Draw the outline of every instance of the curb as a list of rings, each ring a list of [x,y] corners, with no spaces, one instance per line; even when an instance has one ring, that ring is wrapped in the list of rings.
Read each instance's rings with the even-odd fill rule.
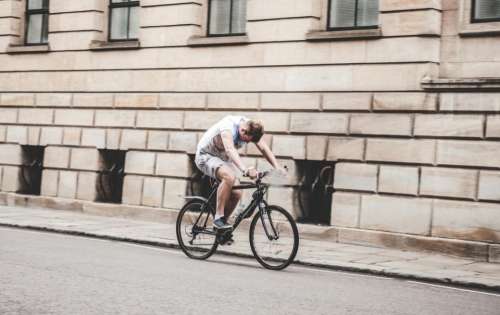
[[[328,264],[309,262],[301,260],[295,260],[293,264],[324,269],[342,271],[353,272],[399,279],[406,280],[412,280],[429,283],[475,289],[497,293],[500,292],[500,285],[493,285],[477,282],[463,281],[450,278],[439,278],[413,274],[409,273],[393,272],[386,270],[382,270],[375,268],[343,265],[337,264]],[[31,230],[45,232],[85,237],[99,239],[124,242],[136,244],[175,249],[180,249],[179,245],[171,243],[153,241],[149,240],[143,240],[135,238],[113,236],[102,234],[92,233],[73,230],[68,230],[29,225],[4,223],[0,223],[0,227],[4,227]],[[249,254],[239,253],[223,250],[217,250],[218,254],[237,257],[250,258],[254,258],[254,256]]]
[[[444,254],[479,261],[488,262],[491,244],[484,242],[415,235],[392,232],[333,226],[321,226],[298,223],[299,233],[307,238],[346,244],[414,251]],[[0,205],[34,208],[41,208],[72,211],[78,213],[155,222],[170,222],[174,224],[179,210],[119,204],[113,204],[43,196],[33,196],[10,193],[0,192]]]

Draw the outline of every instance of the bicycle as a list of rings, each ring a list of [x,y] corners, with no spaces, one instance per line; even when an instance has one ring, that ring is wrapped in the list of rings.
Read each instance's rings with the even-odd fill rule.
[[[253,193],[251,201],[247,207],[236,216],[232,230],[226,231],[217,231],[213,229],[212,222],[215,211],[212,200],[217,196],[218,181],[214,186],[208,198],[197,196],[186,196],[187,202],[180,211],[177,218],[176,227],[177,238],[182,251],[190,258],[203,260],[208,258],[215,253],[218,245],[224,245],[231,237],[233,232],[243,220],[251,217],[258,208],[257,214],[252,219],[249,230],[250,247],[255,258],[263,267],[273,270],[281,270],[287,267],[294,259],[297,253],[299,244],[299,236],[297,226],[291,215],[284,209],[278,206],[268,204],[264,197],[270,186],[261,180],[271,172],[267,171],[258,174],[255,183],[249,184],[235,185],[233,189],[256,189]]]

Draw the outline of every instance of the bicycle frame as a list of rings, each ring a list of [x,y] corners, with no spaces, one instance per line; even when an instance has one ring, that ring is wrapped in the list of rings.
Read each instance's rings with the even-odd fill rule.
[[[256,188],[252,195],[252,199],[249,205],[237,216],[233,225],[233,232],[237,228],[243,219],[250,213],[254,211],[258,207],[259,215],[262,221],[265,232],[267,236],[270,240],[279,238],[270,215],[268,217],[272,230],[272,234],[270,234],[264,222],[264,217],[267,213],[266,209],[268,205],[264,197],[264,196],[267,191],[269,186],[261,182],[261,178],[258,178],[254,184],[246,184],[233,186],[232,190],[247,189],[251,189]],[[192,227],[195,228],[205,212],[215,213],[215,209],[211,205],[213,198],[217,197],[218,182],[210,193],[206,203],[204,203],[204,207],[201,209],[200,214]],[[214,235],[218,235],[218,231],[213,231],[205,228],[197,231],[193,231],[193,236],[199,233]],[[206,227],[209,217],[208,215],[202,225]]]
[[[234,186],[232,190],[249,189],[254,190],[249,203],[243,210],[234,216],[233,226],[226,229],[217,229],[211,222],[215,214],[216,205],[214,205],[219,187],[217,183],[210,183],[208,198],[197,196],[185,196],[188,201],[178,214],[176,222],[176,235],[181,249],[189,258],[202,260],[207,259],[216,252],[219,245],[230,245],[233,241],[233,233],[245,219],[249,219],[245,224],[245,230],[248,226],[248,238],[253,255],[260,264],[267,269],[276,270],[282,270],[291,264],[296,256],[299,245],[299,238],[298,229],[292,215],[280,206],[268,205],[264,197],[271,185],[261,181],[270,171],[259,172],[255,182]],[[258,213],[254,213],[257,208]]]

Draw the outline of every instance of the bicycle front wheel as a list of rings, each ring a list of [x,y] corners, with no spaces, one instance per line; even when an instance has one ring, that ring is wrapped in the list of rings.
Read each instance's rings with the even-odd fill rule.
[[[266,210],[255,215],[251,223],[249,234],[251,249],[258,262],[267,269],[276,270],[280,270],[286,268],[294,259],[297,253],[299,244],[299,238],[297,226],[291,215],[283,208],[276,206],[268,206]]]
[[[218,245],[215,233],[212,227],[212,216],[206,203],[199,201],[193,201],[186,204],[180,211],[177,218],[176,229],[177,238],[182,251],[189,257],[195,259],[206,259],[212,255],[216,250]]]

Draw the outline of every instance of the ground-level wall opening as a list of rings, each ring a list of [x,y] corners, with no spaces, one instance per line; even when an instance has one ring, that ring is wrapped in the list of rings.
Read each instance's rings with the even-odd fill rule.
[[[330,161],[313,161],[303,160],[297,162],[298,171],[302,176],[297,189],[297,196],[300,213],[296,221],[304,223],[311,223],[329,225],[330,221],[332,204],[333,184],[334,179],[335,163]]]
[[[191,163],[191,167],[192,173],[190,177],[186,195],[191,196],[200,196],[205,198],[209,197],[216,183],[216,181],[210,177],[202,173],[198,168],[195,163],[195,155],[188,155]],[[212,198],[212,205],[215,209],[216,198]]]
[[[22,157],[23,163],[20,171],[21,185],[19,193],[23,194],[32,195],[40,195],[41,189],[42,174],[44,154],[45,146],[40,146],[24,145],[21,146],[22,150]]]
[[[102,170],[99,171],[97,182],[97,201],[112,203],[121,203],[122,199],[124,175],[125,157],[126,151],[118,150],[99,150],[102,160]]]

